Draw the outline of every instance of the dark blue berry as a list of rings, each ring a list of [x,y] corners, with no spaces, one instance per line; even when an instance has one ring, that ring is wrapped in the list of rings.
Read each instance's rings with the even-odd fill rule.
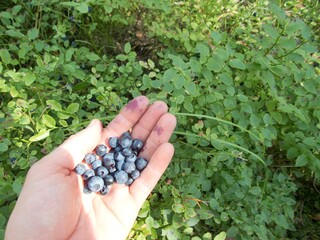
[[[132,149],[136,151],[140,151],[141,150],[143,146],[143,142],[139,139],[134,139],[132,143]]]
[[[135,165],[136,163],[136,168],[141,171],[142,170],[146,167],[148,163],[146,159],[140,157],[136,160]]]
[[[97,160],[93,162],[92,161],[91,165],[93,169],[97,169],[98,167],[102,166],[102,161],[98,160]]]
[[[119,139],[119,143],[122,148],[126,148],[130,147],[132,143],[132,139],[128,137],[124,136],[123,136]]]
[[[101,195],[106,195],[109,191],[109,187],[105,185],[104,185],[102,189],[100,191]]]
[[[112,185],[114,181],[114,179],[112,175],[107,175],[104,179],[105,186],[106,185]]]
[[[126,186],[130,186],[133,182],[134,180],[132,178],[128,178],[128,179],[125,183]]]
[[[122,135],[122,137],[125,137],[132,138],[131,133],[127,131],[128,132],[124,132]]]
[[[109,161],[114,160],[114,153],[110,153],[110,152],[106,154],[102,157],[103,164],[104,163],[105,165],[105,162]]]
[[[134,154],[131,155],[127,157],[126,157],[125,161],[130,162],[135,162],[137,158],[138,157]]]
[[[113,160],[108,159],[104,161],[104,167],[106,167],[109,171],[110,169],[115,167],[115,161]]]
[[[111,148],[116,148],[118,145],[118,138],[116,137],[113,137],[109,138],[109,144]]]
[[[86,194],[90,194],[92,191],[89,189],[87,185],[85,185],[83,189],[83,193]]]
[[[88,187],[90,191],[95,192],[100,192],[98,191],[102,190],[103,186],[104,186],[104,182],[102,178],[98,176],[94,176],[90,178],[89,178],[87,182]]]
[[[89,169],[85,171],[83,175],[83,179],[86,180],[90,178],[91,177],[95,176],[95,173],[93,169]]]
[[[129,174],[133,172],[136,168],[135,164],[131,162],[125,162],[122,167],[122,171],[123,169],[126,173],[130,173]]]
[[[104,178],[109,173],[107,169],[108,168],[102,167],[104,166],[99,166],[96,170],[96,174],[101,177]]]
[[[89,164],[90,164],[94,161],[97,160],[97,159],[96,155],[92,153],[87,153],[89,154],[86,154],[84,158],[86,163]]]
[[[113,154],[114,153],[119,152],[121,152],[122,148],[121,146],[117,146],[116,148],[112,149]]]
[[[125,184],[128,179],[128,175],[125,171],[119,170],[121,171],[117,171],[114,175],[115,181],[119,184]]]
[[[86,170],[86,166],[83,164],[79,163],[75,168],[74,170],[77,174],[82,175],[83,175]]]
[[[140,176],[140,171],[138,170],[134,170],[134,171],[130,173],[131,178],[135,180],[136,179]]]
[[[116,168],[119,170],[121,170],[123,166],[124,162],[125,164],[124,160],[119,160],[121,161],[117,161],[116,164]]]
[[[102,156],[106,154],[107,152],[107,147],[105,145],[101,144],[97,146],[95,152],[96,150],[96,154],[99,156]]]
[[[125,157],[132,155],[132,150],[129,148],[123,148],[121,153],[123,154],[121,155],[127,156]]]
[[[118,161],[122,161],[125,160],[125,156],[120,152],[115,152],[114,155],[114,159]]]

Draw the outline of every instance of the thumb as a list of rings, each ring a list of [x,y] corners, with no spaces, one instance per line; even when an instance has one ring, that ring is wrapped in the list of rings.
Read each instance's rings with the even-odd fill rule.
[[[100,121],[95,119],[91,121],[91,123],[84,129],[74,135],[70,136],[68,139],[52,152],[48,155],[39,161],[39,164],[45,164],[54,170],[63,170],[61,169],[73,170],[77,164],[82,161],[86,153],[91,152],[98,145],[101,140],[102,134],[102,125]]]

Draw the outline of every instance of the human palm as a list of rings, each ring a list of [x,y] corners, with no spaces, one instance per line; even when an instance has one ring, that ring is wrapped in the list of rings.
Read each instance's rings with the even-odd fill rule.
[[[143,203],[162,175],[171,160],[174,151],[173,147],[168,141],[176,124],[176,120],[174,116],[168,113],[166,104],[162,102],[156,102],[149,106],[147,97],[141,96],[131,101],[107,127],[103,128],[99,120],[94,120],[87,128],[72,136],[51,153],[33,165],[28,173],[24,186],[8,223],[6,231],[6,239],[98,239],[125,239],[131,228]],[[107,144],[107,139],[112,136],[118,136],[132,128],[132,136],[144,141],[145,145],[140,155],[148,159],[149,163],[140,176],[130,187],[118,184],[113,184],[109,193],[105,196],[94,194],[83,194],[83,183],[81,178],[74,173],[73,169],[81,161],[86,153],[91,151],[100,143]]]

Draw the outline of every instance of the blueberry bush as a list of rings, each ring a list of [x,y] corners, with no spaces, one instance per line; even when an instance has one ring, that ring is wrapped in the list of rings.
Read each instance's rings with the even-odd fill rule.
[[[221,1],[124,0],[120,1],[102,0],[61,1],[57,0],[9,0],[0,2],[0,238],[3,237],[7,220],[20,193],[26,173],[31,165],[58,145],[67,137],[85,126],[94,118],[98,118],[106,124],[115,116],[127,101],[140,94],[148,96],[152,101],[163,100],[169,105],[170,111],[177,116],[178,125],[171,140],[176,150],[175,157],[160,182],[145,203],[128,239],[152,239],[319,239],[320,209],[319,185],[320,171],[320,82],[319,53],[320,5],[318,1],[251,1],[243,0]]]

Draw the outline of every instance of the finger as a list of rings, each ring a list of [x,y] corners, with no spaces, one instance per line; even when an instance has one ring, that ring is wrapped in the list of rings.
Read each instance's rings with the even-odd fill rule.
[[[155,186],[163,174],[170,162],[173,156],[174,152],[174,148],[172,144],[168,143],[164,143],[158,147],[151,158],[148,165],[146,167],[142,172],[140,177],[133,182],[129,189],[131,195],[136,201],[138,206],[141,206]]]
[[[99,142],[101,138],[102,134],[102,123],[98,120],[93,120],[88,127],[82,130],[76,134],[70,137],[62,144],[52,152],[43,159],[42,161],[57,167],[61,169],[66,169],[73,170],[76,165],[83,160],[86,153],[93,151],[93,150]]]
[[[134,126],[132,134],[133,138],[137,138],[143,141],[144,142],[148,137],[150,133],[161,116],[168,111],[168,107],[165,102],[159,101],[157,101],[152,104],[140,119],[136,125]]]
[[[110,136],[120,136],[122,133],[127,131],[135,125],[147,109],[148,108],[149,100],[147,97],[143,96],[139,96],[134,99],[127,104],[121,111],[108,125],[105,129],[103,135],[104,140],[105,138],[105,142],[108,146],[107,142]]]
[[[168,142],[176,125],[176,117],[173,115],[169,113],[164,113],[160,118],[152,130],[149,136],[145,142],[144,146],[139,155],[140,156],[145,158],[148,159],[152,156],[154,152],[158,147],[160,145],[163,143]]]

